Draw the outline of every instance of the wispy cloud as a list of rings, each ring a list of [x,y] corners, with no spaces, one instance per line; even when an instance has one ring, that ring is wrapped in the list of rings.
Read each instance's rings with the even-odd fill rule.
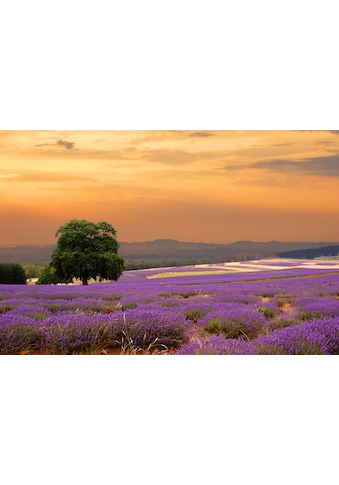
[[[287,173],[293,171],[299,172],[305,174],[326,176],[333,177],[339,176],[339,153],[331,156],[327,156],[308,158],[302,160],[296,161],[285,159],[263,160],[248,164],[230,164],[223,167],[224,170],[228,170],[259,169],[267,170],[273,172]]]
[[[262,161],[256,162],[252,164],[249,164],[248,168],[260,168],[269,169],[275,171],[284,171],[287,169],[293,169],[298,168],[300,161],[299,163],[284,159],[275,159],[277,160],[266,161]]]
[[[189,134],[190,137],[203,137],[201,138],[207,137],[214,136],[214,133],[213,133],[206,131],[195,131]]]
[[[68,150],[69,150],[73,149],[75,144],[73,142],[69,142],[60,139],[55,143],[42,143],[34,145],[36,147],[49,147],[62,146]]]
[[[286,146],[290,146],[295,144],[293,143],[276,143],[274,144],[270,145],[272,146],[277,147]]]
[[[307,160],[305,166],[305,170],[310,172],[316,174],[327,176],[339,176],[339,154],[336,154],[332,156],[317,157]]]
[[[337,135],[339,135],[339,130],[296,130],[297,132],[314,133],[331,133]]]
[[[189,164],[195,162],[200,162],[209,163],[212,161],[223,161],[228,154],[228,150],[222,151],[194,151],[184,150],[156,149],[151,150],[144,150],[140,152],[140,158],[145,160],[149,162],[160,163],[170,165],[178,165]]]
[[[69,150],[73,148],[74,147],[74,143],[73,142],[69,142],[62,140],[58,140],[57,143],[58,145],[63,146],[67,149]]]

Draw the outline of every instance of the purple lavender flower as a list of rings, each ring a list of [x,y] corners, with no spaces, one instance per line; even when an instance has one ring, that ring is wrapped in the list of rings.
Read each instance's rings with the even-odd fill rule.
[[[217,336],[213,335],[202,339],[196,339],[186,344],[182,345],[178,353],[180,355],[251,355],[253,352],[252,347],[252,343],[241,339],[227,339],[221,335]]]
[[[185,330],[182,317],[176,315],[169,311],[165,311],[159,308],[145,309],[140,309],[132,309],[118,316],[113,327],[114,333],[112,337],[120,344],[127,336],[134,345],[141,348],[147,348],[150,344],[155,343],[159,346],[174,347],[179,347],[186,339]]]
[[[18,354],[23,352],[34,351],[40,348],[39,326],[34,319],[20,315],[11,315],[9,313],[1,315],[0,328],[0,354]]]
[[[294,308],[299,311],[299,318],[302,320],[307,321],[326,316],[334,317],[339,316],[339,300],[328,298],[304,298],[299,300],[294,304]]]
[[[339,318],[324,318],[310,322],[306,322],[280,330],[276,330],[268,335],[259,337],[255,343],[255,354],[266,354],[270,355],[275,354],[283,355],[284,354],[293,355],[300,354],[304,355],[309,354],[334,354],[339,352]]]
[[[206,332],[213,333],[218,335],[222,333],[227,338],[238,338],[242,336],[246,338],[251,338],[256,337],[266,323],[266,320],[263,314],[248,306],[243,304],[226,304],[213,311],[208,313],[201,319],[200,323]]]

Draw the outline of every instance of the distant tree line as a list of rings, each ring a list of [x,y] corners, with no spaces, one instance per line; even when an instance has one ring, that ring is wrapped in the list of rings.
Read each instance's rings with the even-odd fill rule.
[[[277,256],[285,258],[306,259],[313,259],[318,257],[327,256],[339,256],[339,246],[337,245],[335,246],[328,246],[317,248],[307,249],[295,250],[283,252],[277,252]]]
[[[20,264],[16,263],[5,263],[0,265],[0,284],[26,284],[26,274],[24,268]]]
[[[175,267],[202,264],[214,264],[235,261],[243,261],[247,260],[246,255],[240,254],[232,258],[204,258],[198,259],[174,258],[168,259],[164,258],[152,259],[124,259],[124,271],[143,269],[169,267]],[[48,262],[42,263],[21,263],[25,270],[28,279],[39,278],[39,283],[44,284],[54,284],[59,281],[56,277],[52,268],[48,268],[49,264]]]
[[[195,259],[175,258],[171,259],[164,259],[158,258],[160,259],[145,259],[125,260],[125,270],[132,270],[154,268],[169,267],[184,266],[198,264],[205,264],[211,262],[211,261],[207,259],[203,259],[199,260]]]

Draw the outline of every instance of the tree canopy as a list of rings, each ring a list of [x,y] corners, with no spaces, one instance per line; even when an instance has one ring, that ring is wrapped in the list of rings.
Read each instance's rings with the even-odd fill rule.
[[[124,267],[124,260],[117,255],[119,245],[116,239],[116,231],[108,222],[101,222],[95,223],[84,220],[78,220],[74,219],[59,228],[56,233],[56,237],[59,237],[56,248],[52,255],[50,265],[53,269],[55,275],[61,282],[73,277],[81,279],[83,284],[87,286],[89,278],[98,279],[108,279],[116,281],[122,274]]]
[[[16,263],[7,263],[3,264],[0,264],[0,284],[26,284],[26,276],[24,268],[20,264]]]

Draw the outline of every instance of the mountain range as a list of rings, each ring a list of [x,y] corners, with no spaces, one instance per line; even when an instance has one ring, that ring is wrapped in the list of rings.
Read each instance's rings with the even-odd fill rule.
[[[278,253],[291,251],[321,248],[323,247],[339,245],[339,242],[285,242],[273,241],[265,242],[239,241],[229,244],[202,243],[192,242],[182,242],[171,239],[158,239],[153,241],[135,242],[120,242],[119,255],[125,259],[137,260],[174,259],[185,259],[209,262],[218,262],[243,259],[258,259],[270,257],[276,257]],[[6,247],[0,247],[0,263],[8,263],[12,262],[23,263],[31,263],[48,262],[56,245],[26,245]]]

